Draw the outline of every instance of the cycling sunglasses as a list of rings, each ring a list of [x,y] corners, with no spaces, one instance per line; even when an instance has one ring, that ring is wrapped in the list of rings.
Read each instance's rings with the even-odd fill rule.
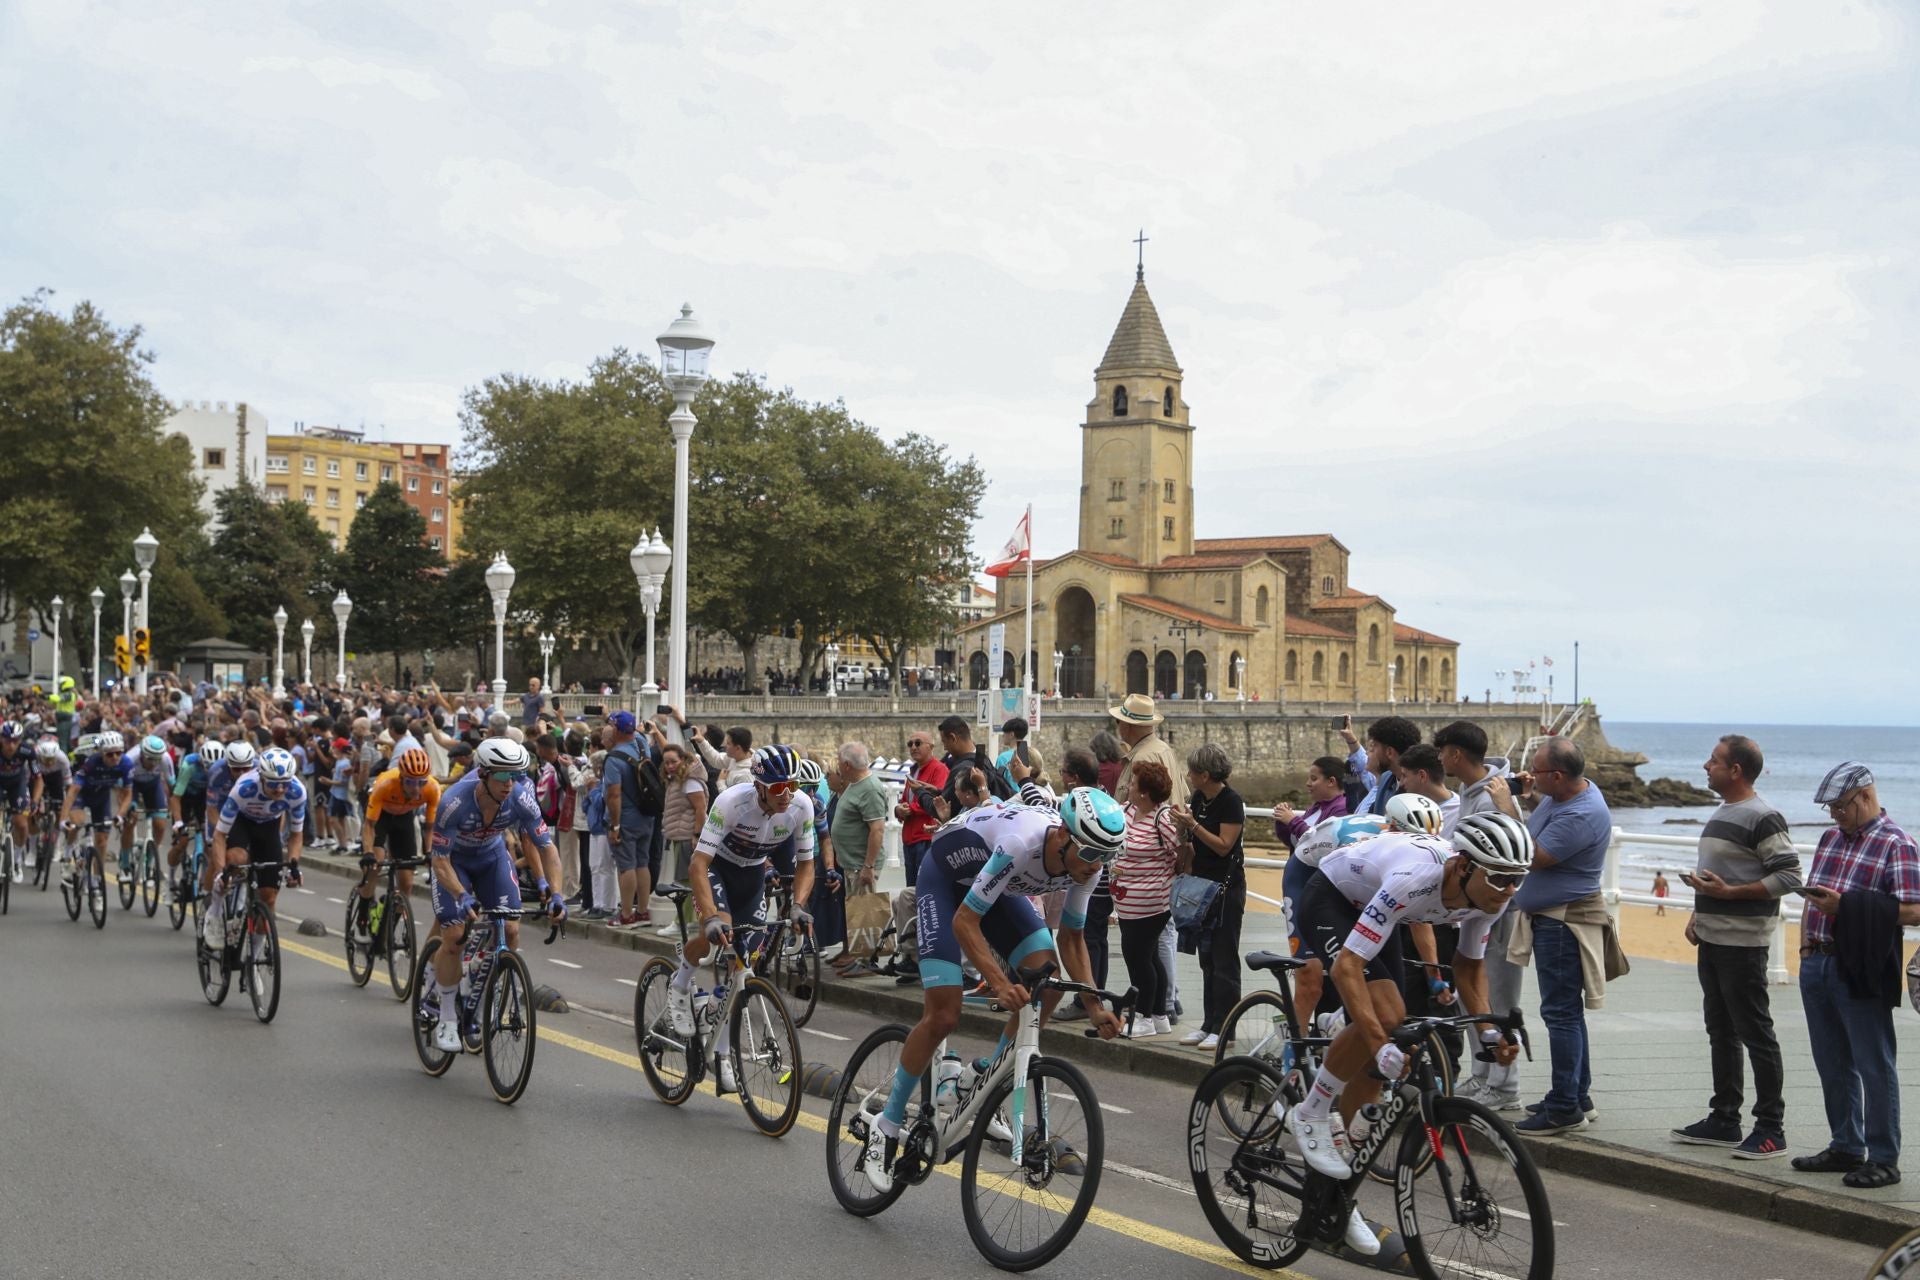
[[[1525,880],[1525,875],[1521,873],[1496,873],[1485,871],[1483,867],[1482,872],[1489,885],[1497,889],[1508,889],[1518,887]]]
[[[505,779],[511,781],[519,781],[527,779],[527,772],[518,770],[487,770],[483,775],[486,780]]]
[[[776,796],[782,796],[791,794],[797,790],[798,784],[794,780],[774,783],[762,784],[769,795]]]

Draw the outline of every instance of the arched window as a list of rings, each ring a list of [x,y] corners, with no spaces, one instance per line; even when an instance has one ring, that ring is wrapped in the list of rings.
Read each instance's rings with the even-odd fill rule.
[[[1117,418],[1124,418],[1128,412],[1128,399],[1126,390],[1124,386],[1117,386],[1114,391],[1113,400],[1113,415]]]
[[[1321,592],[1323,596],[1331,597],[1335,592],[1334,579],[1331,575],[1323,576],[1321,587]]]
[[[984,652],[977,651],[969,657],[969,689],[985,689],[987,685],[988,659]]]
[[[1380,661],[1380,627],[1376,624],[1370,624],[1368,635],[1368,662],[1376,662]]]
[[[1325,680],[1325,653],[1317,652],[1313,655],[1312,670],[1312,681],[1316,684],[1323,684]]]
[[[1203,651],[1193,648],[1186,654],[1182,698],[1189,700],[1203,700],[1207,689],[1208,679],[1206,656]]]
[[[1180,666],[1178,656],[1170,651],[1162,650],[1155,656],[1154,691],[1156,697],[1165,698],[1174,696],[1179,676]]]
[[[1149,663],[1145,652],[1136,649],[1129,653],[1126,662],[1127,693],[1149,693]]]
[[[1449,659],[1442,658],[1440,662],[1440,691],[1443,697],[1451,697],[1453,688],[1451,664]]]
[[[1284,672],[1285,670],[1285,681],[1289,683],[1296,683],[1298,678],[1298,654],[1296,650],[1290,648],[1286,654]]]
[[[1351,684],[1351,672],[1350,655],[1344,652],[1340,655],[1339,666],[1339,684],[1343,686]]]
[[[1170,385],[1165,388],[1163,398],[1163,415],[1170,418],[1174,415],[1174,393]]]
[[[1425,655],[1419,659],[1417,666],[1417,674],[1416,693],[1423,688],[1430,694],[1432,693],[1430,682],[1429,660]]]
[[[1255,622],[1264,623],[1268,621],[1270,598],[1268,589],[1264,584],[1257,588],[1255,599]]]
[[[1237,651],[1232,651],[1229,656],[1227,667],[1227,676],[1232,688],[1238,688],[1243,686],[1242,655]]]

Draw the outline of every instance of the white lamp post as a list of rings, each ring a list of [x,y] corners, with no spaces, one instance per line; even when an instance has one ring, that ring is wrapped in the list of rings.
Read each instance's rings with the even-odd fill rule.
[[[50,603],[53,647],[52,674],[52,692],[57,700],[59,694],[61,646],[60,627],[63,608],[63,599],[56,594]]]
[[[642,535],[630,553],[630,563],[639,588],[647,625],[646,662],[645,680],[640,688],[638,710],[642,717],[649,717],[658,709],[660,692],[656,677],[655,648],[656,616],[666,575],[673,564],[673,553],[656,526],[651,535]],[[680,690],[681,706],[685,707],[685,692]]]
[[[301,631],[304,648],[303,683],[309,686],[313,684],[312,647],[316,628],[312,619],[308,618],[302,622]]]
[[[138,610],[138,626],[142,631],[150,628],[150,593],[151,571],[157,557],[158,543],[149,529],[143,527],[143,533],[134,540],[134,554],[139,570],[140,598]],[[143,698],[148,691],[150,660],[142,660],[140,665],[136,692]]]
[[[506,681],[504,675],[504,625],[508,600],[515,578],[515,573],[503,552],[498,552],[486,571],[485,580],[492,598],[496,636],[496,653],[495,676],[492,684],[494,712],[505,713]]]
[[[123,597],[123,626],[122,635],[131,651],[133,640],[133,596],[139,582],[130,568],[124,572],[119,581]]]
[[[680,551],[672,560],[672,595],[670,619],[670,652],[668,692],[675,697],[684,697],[687,659],[687,623],[686,619],[689,477],[689,444],[696,422],[690,403],[709,377],[709,360],[714,341],[693,316],[690,305],[683,305],[680,315],[659,338],[661,372],[676,403],[668,422],[675,446],[674,544]]]
[[[551,657],[556,643],[554,635],[542,631],[538,636],[539,648],[543,658],[543,672],[542,685],[543,689],[549,688],[551,681]]]
[[[839,645],[830,641],[825,647],[824,651],[827,664],[827,696],[832,699],[837,697]]]
[[[346,591],[341,588],[332,604],[332,611],[336,619],[338,645],[336,671],[336,684],[344,690],[347,683],[347,675],[345,670],[346,654],[345,638],[347,622],[352,610],[352,603]]]
[[[276,695],[284,686],[284,632],[289,616],[283,607],[278,607],[273,617],[276,628],[276,650],[273,682]]]
[[[1056,703],[1059,703],[1062,697],[1061,680],[1065,655],[1058,647],[1052,653],[1053,665],[1053,686],[1055,694]]]
[[[97,701],[99,697],[100,627],[103,604],[106,597],[104,591],[96,586],[90,593],[89,598],[93,608],[94,619],[92,664],[90,685],[91,695]]]
[[[1244,656],[1235,656],[1235,682],[1239,692],[1239,701],[1244,703],[1247,699],[1244,680],[1246,661]]]

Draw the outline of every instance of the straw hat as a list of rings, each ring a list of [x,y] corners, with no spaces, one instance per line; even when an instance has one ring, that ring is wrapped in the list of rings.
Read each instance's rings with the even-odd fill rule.
[[[1123,722],[1138,725],[1153,725],[1163,722],[1164,716],[1158,712],[1153,698],[1146,694],[1129,694],[1121,705],[1109,708],[1110,717]]]

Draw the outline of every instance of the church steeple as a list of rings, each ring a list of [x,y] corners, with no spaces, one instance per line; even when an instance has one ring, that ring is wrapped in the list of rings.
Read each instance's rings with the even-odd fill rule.
[[[1097,378],[1103,375],[1133,372],[1164,373],[1178,380],[1181,372],[1153,302],[1146,288],[1141,270],[1104,355],[1095,372]]]

